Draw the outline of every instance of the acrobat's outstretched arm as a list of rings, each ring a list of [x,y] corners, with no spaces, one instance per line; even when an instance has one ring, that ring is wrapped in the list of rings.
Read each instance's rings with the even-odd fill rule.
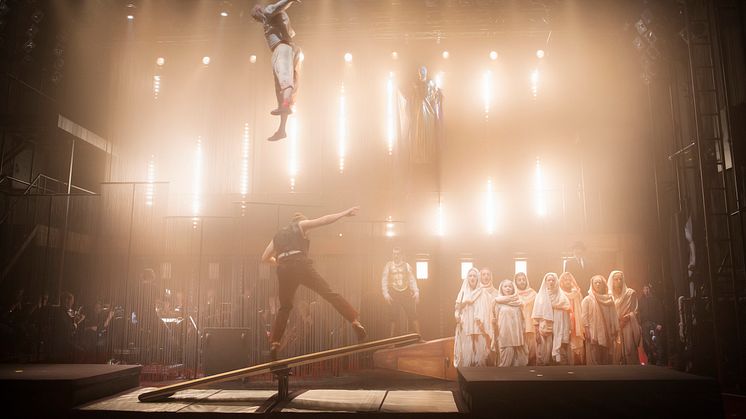
[[[264,10],[266,15],[270,16],[270,17],[276,14],[286,10],[294,2],[300,3],[300,0],[280,0],[272,4],[265,6]]]

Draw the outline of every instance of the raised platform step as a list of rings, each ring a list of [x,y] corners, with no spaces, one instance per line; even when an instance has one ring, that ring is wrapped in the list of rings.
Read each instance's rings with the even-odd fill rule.
[[[650,366],[570,366],[491,368],[459,368],[459,385],[464,402],[473,415],[488,415],[498,412],[500,417],[543,417],[600,418],[704,417],[711,418],[723,417],[723,407],[717,384],[713,379],[684,373],[662,367]]]
[[[3,413],[11,415],[5,417],[37,417],[54,413],[66,412],[79,405],[94,400],[113,395],[139,386],[141,365],[129,366],[97,364],[0,364],[0,401],[3,406]]]

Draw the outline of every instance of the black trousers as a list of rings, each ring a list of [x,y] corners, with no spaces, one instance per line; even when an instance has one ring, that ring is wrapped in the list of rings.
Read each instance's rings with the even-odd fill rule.
[[[399,318],[399,313],[401,309],[403,309],[409,322],[418,320],[417,315],[416,306],[413,294],[411,290],[400,291],[389,289],[389,295],[391,296],[392,300],[389,307],[389,318],[390,322],[397,322]]]
[[[279,295],[280,307],[272,328],[270,342],[279,342],[283,337],[292,308],[294,296],[298,287],[304,285],[318,294],[327,301],[346,319],[351,322],[357,319],[358,313],[344,297],[333,291],[329,285],[314,268],[312,260],[305,257],[299,257],[289,260],[284,260],[278,265],[277,272],[279,287]]]

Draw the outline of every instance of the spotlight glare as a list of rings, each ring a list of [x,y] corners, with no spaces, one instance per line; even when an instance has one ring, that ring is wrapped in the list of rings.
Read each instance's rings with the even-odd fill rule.
[[[205,65],[209,65],[211,60],[209,56],[204,56],[202,59],[202,63]]]
[[[489,58],[494,61],[495,60],[498,58],[498,53],[495,51],[491,51],[489,54]]]
[[[394,51],[391,54],[391,58],[395,60],[399,59],[398,58],[398,52]]]
[[[344,54],[344,58],[345,62],[349,63],[352,62],[352,54],[348,52]]]
[[[392,156],[396,132],[395,120],[396,98],[394,87],[394,73],[390,72],[386,87],[387,91],[387,118],[386,122],[387,132],[387,145],[388,155]]]
[[[544,50],[539,49],[536,53],[537,58],[541,59],[544,58],[545,54]]]
[[[305,56],[303,52],[301,51],[299,54],[299,61],[302,62],[304,61]]]
[[[257,56],[253,54],[251,55],[250,55],[249,59],[250,63],[255,64],[257,60]]]
[[[134,15],[129,14],[128,16],[127,14],[127,19],[130,21],[134,20]]]
[[[157,57],[156,62],[157,65],[159,66],[163,66],[165,63],[165,58],[163,57]]]
[[[448,51],[443,51],[442,54],[442,58],[444,59],[448,59],[450,55]]]
[[[221,11],[220,14],[220,16],[225,17],[229,16],[228,15],[228,12],[226,11]]]
[[[537,157],[536,161],[535,170],[535,179],[534,177],[535,185],[535,194],[534,198],[535,202],[535,211],[537,216],[542,217],[546,217],[547,213],[547,202],[546,191],[544,181],[544,177],[542,171],[541,160]]]

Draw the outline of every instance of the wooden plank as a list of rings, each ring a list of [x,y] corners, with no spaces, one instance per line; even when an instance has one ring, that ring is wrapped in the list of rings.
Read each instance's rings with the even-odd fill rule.
[[[275,361],[204,377],[167,386],[151,391],[140,394],[138,398],[141,402],[156,401],[169,397],[178,391],[245,377],[262,374],[274,371],[323,361],[350,355],[356,353],[368,351],[391,345],[419,342],[420,338],[419,334],[410,334],[401,336],[374,341],[328,350]]]

